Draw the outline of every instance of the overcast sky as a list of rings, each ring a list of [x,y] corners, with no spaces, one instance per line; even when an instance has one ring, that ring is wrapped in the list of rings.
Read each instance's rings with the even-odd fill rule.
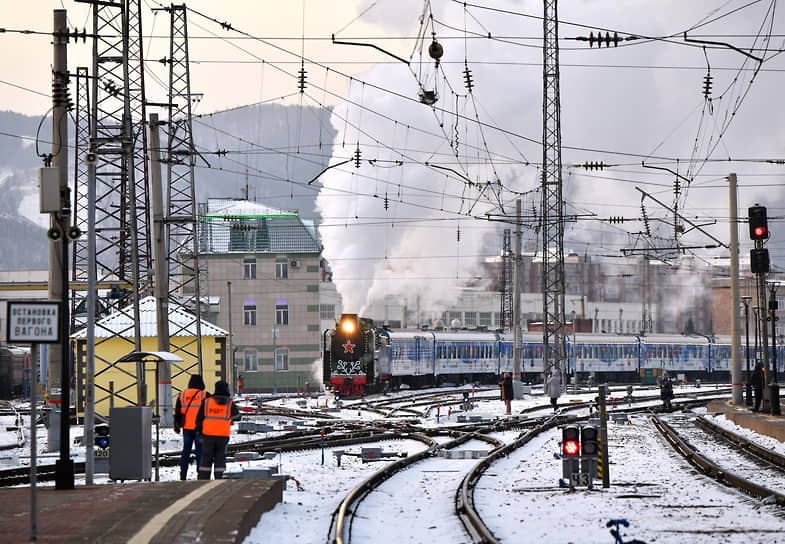
[[[523,240],[536,249],[540,236],[535,230],[542,147],[542,3],[530,1],[457,2],[453,0],[305,0],[301,2],[207,1],[188,1],[192,93],[204,93],[194,112],[201,114],[257,102],[333,106],[332,117],[324,116],[338,131],[331,168],[311,187],[318,189],[324,246],[349,307],[363,305],[366,292],[445,300],[451,288],[478,274],[476,262],[498,253],[504,222],[495,221],[513,213],[515,198],[522,198],[525,224]],[[768,206],[770,216],[782,216],[782,166],[768,162],[783,159],[781,91],[785,26],[771,1],[598,1],[562,2],[559,12],[562,157],[565,214],[576,219],[565,224],[565,248],[621,257],[623,249],[675,247],[673,213],[637,190],[636,186],[686,218],[679,219],[680,245],[701,247],[729,241],[727,174],[738,174],[740,217],[755,201]],[[7,32],[0,35],[0,100],[4,109],[43,116],[49,108],[51,45],[49,36]],[[87,6],[74,2],[37,0],[33,2],[3,2],[1,26],[9,30],[51,31],[53,9],[66,7],[71,27],[92,27]],[[143,1],[148,100],[163,101],[168,74],[158,59],[168,56],[169,14],[150,10],[160,3]],[[601,31],[619,34],[619,47],[599,48],[574,39]],[[90,66],[90,42],[69,45],[69,67]],[[288,144],[292,153],[307,152],[308,146],[332,144],[306,137]],[[427,51],[434,35],[445,50],[438,70]],[[775,262],[784,247],[776,220],[769,246]],[[703,259],[728,256],[722,247],[695,251]],[[421,90],[436,91],[439,99],[432,107],[419,102]],[[372,44],[384,50],[330,43],[333,33],[338,40]],[[590,171],[574,165],[601,161],[613,167]],[[306,92],[297,92],[300,67],[306,71]],[[741,224],[742,255],[749,247],[746,224]],[[684,42],[686,37],[728,44],[706,45]],[[704,94],[705,77],[711,76],[711,92]],[[672,259],[677,253],[666,250],[655,255]],[[625,217],[625,223],[608,223],[610,217]],[[472,80],[471,93],[465,84],[467,68]],[[708,236],[692,225],[707,225]],[[649,223],[641,221],[643,203]]]

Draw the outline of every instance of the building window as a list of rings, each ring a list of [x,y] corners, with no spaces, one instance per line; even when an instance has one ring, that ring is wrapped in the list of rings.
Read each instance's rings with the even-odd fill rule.
[[[492,312],[479,312],[479,326],[488,327],[488,328],[492,327]]]
[[[276,279],[288,279],[288,260],[285,258],[276,258],[275,265],[275,275]]]
[[[243,261],[243,279],[256,279],[257,275],[257,263],[255,258],[245,258]]]
[[[280,302],[276,304],[275,318],[276,325],[288,325],[289,319],[289,314],[288,303],[284,302]]]
[[[258,367],[257,350],[244,350],[244,357],[243,355],[244,363],[244,371],[249,372],[254,372],[258,371]]]
[[[253,326],[257,325],[257,311],[255,303],[245,303],[243,307],[244,315],[244,325],[249,326]]]
[[[320,320],[331,320],[335,318],[335,304],[321,304],[319,308],[320,314]]]
[[[287,348],[279,348],[275,350],[275,369],[278,371],[289,371],[289,352]]]
[[[477,324],[477,313],[475,312],[468,311],[466,312],[465,313],[465,320],[464,325],[468,327],[475,327]]]

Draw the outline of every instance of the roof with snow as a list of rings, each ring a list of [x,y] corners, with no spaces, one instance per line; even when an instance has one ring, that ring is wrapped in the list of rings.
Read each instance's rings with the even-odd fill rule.
[[[302,220],[296,212],[284,211],[246,200],[208,199],[207,212],[200,215],[199,230],[199,249],[202,254],[249,253],[320,253],[321,249],[313,223]]]
[[[134,332],[133,307],[130,305],[96,322],[95,331],[95,338],[109,338],[115,336],[132,337]],[[169,331],[170,337],[196,337],[196,323],[195,316],[179,305],[169,302]],[[149,296],[139,301],[140,327],[141,338],[147,338],[157,337],[157,311],[155,297]],[[228,336],[228,332],[208,322],[201,320],[201,336]],[[73,334],[72,338],[86,338],[86,327]]]

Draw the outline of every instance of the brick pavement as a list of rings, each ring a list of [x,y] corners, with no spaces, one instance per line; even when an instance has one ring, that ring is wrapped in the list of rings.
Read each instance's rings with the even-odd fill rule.
[[[87,486],[78,486],[73,490],[56,490],[50,486],[37,488],[37,542],[44,544],[55,543],[116,543],[133,541],[142,544],[156,542],[184,542],[240,543],[258,523],[261,515],[282,500],[283,485],[281,479],[239,479],[214,481],[144,482]],[[30,510],[31,492],[29,486],[0,490],[0,543],[16,543],[29,541],[31,532]]]

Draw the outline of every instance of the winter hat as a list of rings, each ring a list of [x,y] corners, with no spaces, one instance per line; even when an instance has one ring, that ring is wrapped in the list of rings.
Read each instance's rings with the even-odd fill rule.
[[[214,396],[230,396],[229,387],[226,381],[220,380],[215,385],[215,391]]]
[[[193,388],[203,390],[205,389],[205,385],[201,375],[197,374],[192,374],[189,380],[188,389]]]

